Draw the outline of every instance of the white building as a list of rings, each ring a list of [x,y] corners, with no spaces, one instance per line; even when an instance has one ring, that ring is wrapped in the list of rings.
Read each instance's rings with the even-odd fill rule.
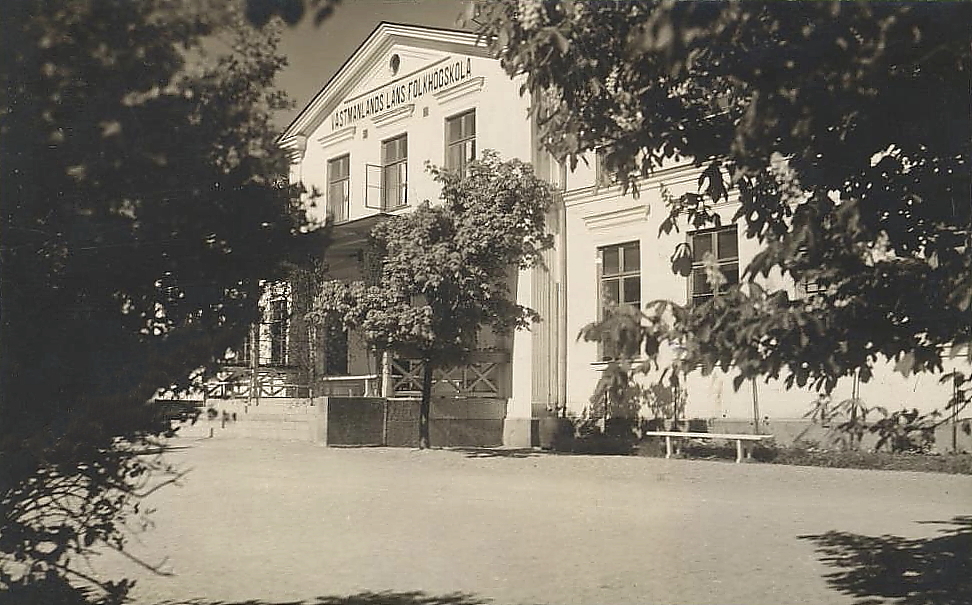
[[[457,169],[485,148],[532,162],[538,174],[563,192],[560,207],[549,217],[556,244],[547,254],[545,266],[518,275],[517,299],[541,313],[543,321],[506,342],[498,342],[470,368],[457,369],[438,383],[450,420],[481,420],[475,443],[526,446],[536,442],[536,419],[562,405],[577,414],[588,405],[603,366],[597,344],[577,340],[581,327],[597,319],[608,298],[635,305],[663,297],[682,303],[706,293],[693,288],[693,280],[672,273],[669,258],[676,243],[688,241],[696,250],[712,249],[728,275],[737,275],[758,248],[729,222],[734,210],[733,198],[718,207],[725,228],[658,237],[658,228],[665,211],[660,192],[663,185],[675,194],[697,187],[698,171],[687,164],[661,170],[640,184],[640,197],[625,195],[599,173],[595,160],[569,173],[539,149],[528,114],[529,98],[519,94],[520,83],[509,78],[473,33],[381,23],[282,134],[281,144],[292,153],[291,179],[321,193],[313,210],[319,219],[329,212],[336,222],[335,241],[325,256],[331,278],[359,279],[375,267],[366,244],[367,233],[383,217],[405,212],[423,200],[437,200],[437,186],[423,167],[428,163]],[[761,420],[770,422],[771,430],[786,434],[785,421],[798,420],[809,408],[813,393],[786,390],[776,383],[748,384],[735,393],[729,376],[689,376],[685,415],[742,430],[753,423],[755,403]],[[862,398],[875,405],[928,409],[942,406],[951,391],[932,376],[905,378],[881,368],[874,380],[859,387]],[[316,378],[328,384],[347,384],[323,379],[323,375],[386,376],[385,391],[409,391],[411,365],[402,359],[394,368],[392,384],[387,381],[388,371],[352,333],[348,342],[324,348]],[[796,289],[782,278],[770,279],[770,287]],[[847,380],[834,397],[849,396],[853,385]],[[451,440],[459,443],[465,438],[458,428]]]

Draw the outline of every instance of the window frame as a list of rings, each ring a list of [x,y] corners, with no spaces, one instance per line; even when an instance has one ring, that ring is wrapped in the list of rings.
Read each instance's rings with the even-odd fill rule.
[[[447,170],[455,172],[461,176],[465,176],[466,168],[469,162],[476,158],[477,150],[477,135],[478,129],[476,108],[471,108],[446,117],[444,123],[444,140],[445,148],[443,164]],[[451,150],[460,146],[463,152],[460,156],[459,166],[454,166],[451,162]],[[460,137],[455,140],[450,140],[450,124],[459,122]],[[472,134],[463,136],[464,126],[464,119],[472,115]],[[465,152],[465,145],[471,142],[472,149],[471,158],[467,158]]]
[[[617,171],[608,171],[605,166],[607,151],[604,147],[598,147],[594,149],[595,158],[594,165],[594,186],[595,192],[617,185],[619,181]]]
[[[727,287],[738,283],[740,274],[739,237],[737,224],[729,224],[688,233],[689,247],[692,252],[692,262],[691,271],[687,279],[687,300],[689,304],[699,304],[713,298]],[[719,268],[735,265],[735,280],[730,279],[721,289],[702,294],[696,295],[695,290],[695,280],[698,269],[704,271],[703,258],[696,259],[696,239],[703,236],[711,238],[709,251],[714,253]],[[720,257],[719,234],[733,232],[735,244],[735,256]]]
[[[281,297],[269,300],[269,316],[267,321],[270,358],[266,365],[275,366],[285,366],[288,362],[288,349],[290,318],[289,300]]]
[[[408,132],[381,140],[381,211],[389,211],[408,206],[407,192],[408,178]],[[395,203],[389,203],[391,198],[389,183],[389,171],[398,168],[398,182],[394,190],[398,192],[394,197]],[[397,155],[390,161],[386,154],[389,145],[396,144],[397,152],[401,151],[401,141],[404,141],[404,153]]]
[[[340,223],[345,222],[350,219],[350,153],[346,153],[327,160],[326,176],[327,182],[327,212],[331,214],[335,223]],[[336,206],[332,195],[334,185],[343,184],[341,212],[335,212]],[[341,178],[333,179],[334,169],[342,161],[346,161],[346,174]]]
[[[604,319],[608,310],[613,307],[630,306],[640,310],[642,302],[642,272],[641,239],[635,239],[597,247],[597,319],[600,321]],[[617,250],[617,272],[606,272],[605,253],[610,250]],[[599,340],[597,355],[599,363],[618,358]],[[617,281],[618,300],[611,301],[605,296],[607,283]],[[628,299],[625,295],[627,291],[625,285],[628,280],[636,280],[637,286],[637,299]],[[629,251],[632,247],[635,260],[635,267],[627,268]]]

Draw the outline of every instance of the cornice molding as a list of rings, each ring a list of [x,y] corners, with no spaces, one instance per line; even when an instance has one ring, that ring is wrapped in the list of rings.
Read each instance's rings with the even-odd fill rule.
[[[317,140],[320,145],[325,148],[353,139],[356,132],[356,126],[350,126],[323,136],[318,138]]]
[[[372,123],[377,127],[385,126],[407,118],[414,114],[415,107],[414,103],[399,107],[393,110],[380,114],[372,119]]]
[[[483,88],[485,80],[484,76],[477,76],[464,83],[433,93],[433,95],[440,103],[450,101],[460,97],[480,91]]]
[[[281,141],[280,145],[286,152],[291,163],[294,164],[301,162],[306,152],[307,142],[307,137],[303,135],[295,135]]]
[[[610,230],[623,226],[631,225],[648,221],[647,208],[643,203],[638,205],[604,212],[590,214],[582,217],[582,218],[589,230],[594,231]]]

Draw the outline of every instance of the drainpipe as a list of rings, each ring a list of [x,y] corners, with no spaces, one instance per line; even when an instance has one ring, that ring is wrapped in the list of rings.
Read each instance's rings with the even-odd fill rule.
[[[568,344],[567,333],[567,219],[566,204],[563,192],[566,188],[566,181],[567,171],[566,164],[560,164],[560,191],[557,196],[560,229],[558,247],[558,345],[557,350],[558,378],[557,402],[560,409],[558,413],[566,415],[567,405],[567,348]]]

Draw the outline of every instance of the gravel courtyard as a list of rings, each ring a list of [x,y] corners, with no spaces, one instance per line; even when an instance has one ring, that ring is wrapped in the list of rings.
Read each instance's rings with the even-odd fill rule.
[[[168,458],[189,471],[181,486],[162,489],[150,497],[155,527],[132,540],[129,551],[172,574],[159,577],[112,553],[93,560],[96,572],[111,578],[124,574],[139,580],[132,595],[139,604],[248,605],[397,605],[721,604],[776,605],[785,603],[934,605],[972,602],[972,477],[624,457],[559,456],[522,452],[386,449],[329,449],[303,443],[239,440],[181,440]]]

